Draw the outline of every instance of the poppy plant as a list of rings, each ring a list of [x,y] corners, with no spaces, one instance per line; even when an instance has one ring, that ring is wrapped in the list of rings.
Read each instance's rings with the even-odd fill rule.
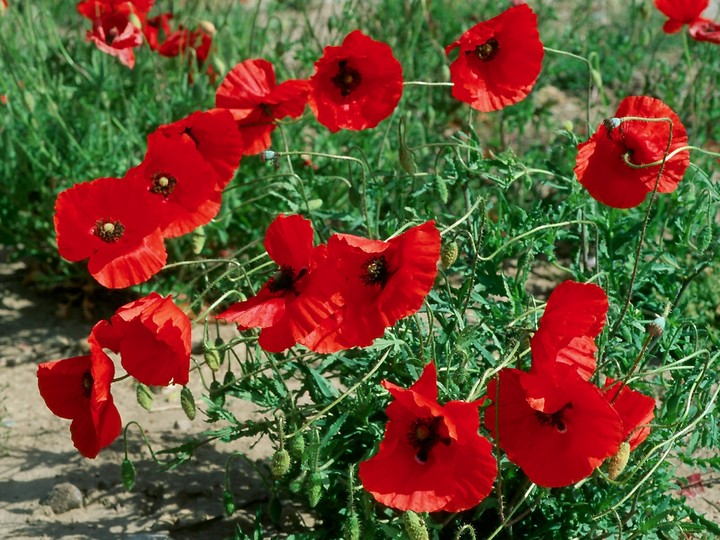
[[[699,19],[701,14],[709,5],[709,0],[655,0],[655,5],[668,19],[663,26],[663,31],[669,34],[678,32],[685,24],[690,25]]]
[[[135,63],[134,48],[142,45],[142,32],[129,18],[128,13],[117,11],[102,15],[93,20],[93,26],[92,31],[87,31],[86,40],[92,42],[103,52],[119,59],[123,64],[132,69]]]
[[[234,304],[216,318],[237,323],[238,329],[261,328],[259,343],[264,350],[272,352],[280,352],[294,345],[296,341],[292,328],[292,320],[304,299],[303,292],[309,282],[313,279],[315,270],[326,258],[326,246],[313,247],[313,229],[310,221],[298,215],[285,216],[281,214],[269,225],[265,238],[265,247],[270,257],[278,266],[277,272],[266,282],[256,295],[244,301]]]
[[[365,489],[380,503],[403,511],[426,512],[446,511],[459,512],[477,506],[489,493],[497,474],[497,468],[490,443],[478,433],[479,421],[478,409],[480,401],[469,402],[451,401],[443,405],[438,404],[437,376],[434,364],[430,363],[425,368],[420,378],[409,388],[403,388],[387,381],[382,383],[395,399],[386,409],[388,420],[383,440],[376,455],[359,464],[359,476]]]
[[[176,237],[190,232],[196,228],[207,223],[216,216],[220,209],[222,192],[218,188],[220,180],[214,169],[208,164],[197,150],[193,141],[182,137],[169,138],[155,132],[148,137],[148,147],[143,163],[127,172],[125,179],[133,185],[132,189],[143,190],[152,199],[159,225],[165,237]]]
[[[188,383],[191,345],[191,324],[187,315],[173,302],[171,297],[163,297],[154,292],[149,295],[119,308],[109,321],[100,321],[93,329],[91,335],[101,347],[119,353],[122,365],[129,374],[145,385],[165,386],[171,383],[183,385]]]
[[[654,417],[655,399],[629,388],[626,384],[608,377],[602,390],[605,398],[618,413],[623,423],[622,439],[630,445],[630,451],[634,449],[647,438],[651,430],[650,425]]]
[[[152,8],[155,0],[82,0],[77,4],[76,8],[79,14],[91,20],[94,20],[109,13],[120,12],[128,15],[133,14],[137,16],[141,23],[145,21],[147,15]]]
[[[250,59],[238,64],[228,73],[216,92],[216,107],[230,109],[242,133],[246,155],[257,154],[271,147],[271,133],[276,127],[276,120],[286,117],[297,118],[302,115],[308,100],[308,80],[289,80],[277,85],[273,65],[264,59]]]
[[[110,392],[110,388],[114,374],[114,364],[101,349],[91,336],[89,340],[91,351],[89,355],[39,364],[37,372],[39,391],[49,409],[57,416],[73,420],[70,427],[73,444],[84,457],[95,458],[101,449],[112,443],[121,433],[121,419]]]
[[[712,42],[710,43],[720,44],[720,23],[711,20],[700,18],[690,24],[688,32],[692,39],[699,41]]]
[[[54,223],[59,254],[65,259],[74,262],[89,258],[88,267],[90,274],[102,285],[108,288],[124,288],[144,282],[163,267],[167,258],[162,234],[147,195],[139,190],[128,189],[128,183],[121,179],[111,178],[101,178],[90,182],[80,183],[60,193],[55,204]]]
[[[532,482],[543,487],[561,487],[573,484],[588,476],[607,458],[616,454],[623,437],[623,425],[618,414],[594,385],[582,378],[574,367],[566,364],[557,364],[554,370],[528,373],[515,369],[502,368],[497,377],[489,382],[486,396],[494,402],[485,410],[484,423],[510,460],[521,468]]]
[[[170,124],[160,125],[151,137],[181,138],[193,142],[198,152],[217,173],[217,190],[222,191],[234,177],[244,151],[244,147],[241,135],[230,111],[223,109],[212,109],[205,111],[197,111],[184,118]]]
[[[492,19],[479,23],[468,30],[457,40],[446,47],[446,55],[458,47],[459,54],[449,67],[453,84],[452,95],[457,99],[480,111],[487,112],[498,110],[521,101],[530,93],[540,73],[544,52],[538,31],[537,17],[528,5],[522,4],[510,8]]]
[[[323,55],[315,64],[315,72],[310,79],[310,91],[308,105],[319,122],[335,133],[341,129],[360,130],[374,127],[394,111],[401,97],[403,90],[403,72],[402,67],[387,44],[373,39],[358,30],[354,30],[346,36],[341,46],[326,46]]]
[[[688,144],[687,133],[681,121],[671,108],[658,99],[646,96],[632,96],[624,98],[613,118],[601,124],[589,140],[579,145],[574,171],[579,181],[588,191],[593,198],[606,205],[617,208],[632,208],[642,203],[648,193],[652,193],[657,183],[657,193],[669,193],[675,191],[689,164],[689,150],[676,151]],[[661,164],[670,140],[670,124],[664,118],[672,121],[672,139],[668,152],[673,155],[666,160],[660,176]]]
[[[603,329],[608,309],[608,299],[602,288],[593,284],[585,284],[566,280],[555,288],[549,298],[537,331],[531,339],[532,361],[532,371],[553,370],[557,362],[574,366],[583,379],[588,380],[595,371],[595,354],[597,350],[594,340]]]
[[[440,254],[440,234],[433,221],[428,221],[387,241],[373,240],[346,234],[335,234],[328,240],[328,263],[322,267],[308,291],[308,297],[333,298],[331,304],[338,306],[325,320],[315,318],[319,312],[305,312],[294,320],[298,342],[317,352],[328,353],[350,348],[368,346],[399,320],[418,311],[434,283]]]

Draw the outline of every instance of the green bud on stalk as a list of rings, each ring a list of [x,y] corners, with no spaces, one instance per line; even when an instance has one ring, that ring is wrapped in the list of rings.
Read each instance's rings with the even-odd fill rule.
[[[151,410],[152,406],[153,400],[152,394],[149,387],[139,382],[136,387],[136,397],[137,401],[143,408],[147,410]]]
[[[180,400],[181,406],[188,419],[194,420],[196,413],[196,407],[194,398],[192,393],[188,387],[184,386],[181,391],[180,396]]]
[[[410,540],[429,540],[429,534],[423,520],[413,511],[406,511],[402,517],[402,521],[404,529]]]
[[[278,449],[275,453],[272,459],[271,466],[271,471],[272,475],[275,479],[279,479],[286,475],[290,471],[291,460],[288,451],[284,449]]]

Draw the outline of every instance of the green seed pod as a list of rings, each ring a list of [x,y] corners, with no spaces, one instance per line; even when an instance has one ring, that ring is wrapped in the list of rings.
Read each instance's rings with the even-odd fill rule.
[[[322,475],[317,471],[313,471],[308,478],[307,487],[307,494],[309,506],[313,509],[319,502],[321,497],[322,489]]]
[[[152,406],[153,400],[152,394],[149,387],[139,382],[136,387],[136,397],[137,401],[143,408],[147,410],[151,410]]]
[[[305,449],[305,440],[301,432],[289,440],[287,445],[291,456],[297,459],[301,458]]]
[[[459,247],[456,241],[452,241],[441,244],[440,258],[443,268],[448,269],[455,263],[458,257],[459,253]]]
[[[442,203],[445,204],[448,202],[449,197],[449,193],[446,181],[443,176],[435,174],[434,177],[434,185],[438,195]]]
[[[184,386],[181,391],[180,396],[180,400],[181,406],[188,419],[193,420],[196,416],[196,410],[195,401],[192,393],[190,389],[186,386]]]
[[[275,452],[271,462],[271,471],[272,475],[275,479],[279,479],[286,475],[290,471],[291,459],[288,450],[282,449]]]
[[[424,520],[414,512],[408,511],[402,515],[402,521],[404,529],[410,540],[429,540],[429,534],[425,525]]]
[[[134,465],[126,456],[121,465],[121,476],[123,485],[127,491],[131,491],[134,485],[136,473]]]
[[[630,445],[626,442],[622,442],[617,453],[610,458],[608,466],[608,475],[611,480],[615,480],[622,472],[625,468],[628,462],[630,454]]]
[[[359,521],[357,516],[353,511],[348,517],[345,522],[343,526],[343,540],[360,540],[360,526]]]
[[[220,364],[220,355],[218,350],[211,348],[207,344],[205,345],[204,358],[206,363],[211,370],[215,372],[219,370]]]
[[[233,492],[226,488],[223,494],[222,499],[224,511],[227,516],[232,516],[236,509]]]

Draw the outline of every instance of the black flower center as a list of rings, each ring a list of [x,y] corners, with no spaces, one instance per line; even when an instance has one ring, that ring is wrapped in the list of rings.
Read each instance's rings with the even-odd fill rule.
[[[492,60],[497,54],[499,50],[499,43],[496,38],[491,38],[484,43],[477,46],[474,51],[475,54],[480,60],[484,62]],[[468,51],[468,53],[474,52],[472,51]]]
[[[306,274],[307,270],[303,268],[296,274],[295,270],[290,265],[282,265],[272,277],[268,280],[268,289],[272,292],[282,292],[284,293],[292,291],[298,294],[294,287],[296,282]]]
[[[377,257],[372,257],[366,261],[362,265],[364,272],[361,277],[361,280],[367,285],[379,285],[384,288],[390,276],[390,274],[384,254]]]
[[[416,450],[416,460],[422,464],[426,463],[429,457],[429,453],[436,444],[441,443],[447,445],[451,444],[451,439],[444,437],[440,434],[440,428],[442,425],[443,417],[421,418],[416,419],[412,424],[411,428],[407,436],[409,442]]]
[[[108,219],[100,219],[96,221],[93,231],[93,234],[102,240],[107,243],[113,243],[122,238],[124,231],[124,227],[120,221]]]
[[[82,378],[82,387],[83,393],[88,399],[91,395],[92,389],[94,381],[90,371],[84,372]]]
[[[567,409],[572,409],[573,407],[572,403],[567,403],[560,409],[554,413],[550,414],[539,411],[535,411],[536,416],[542,426],[553,426],[559,433],[565,433],[567,430],[567,426],[564,418],[564,414]]]
[[[116,27],[112,27],[107,30],[107,32],[105,36],[105,41],[107,45],[112,45],[112,44],[119,34],[119,30]]]
[[[342,60],[338,62],[338,71],[336,75],[331,78],[331,80],[336,87],[340,89],[341,95],[345,97],[358,88],[362,80],[360,73],[356,70],[351,68],[347,65],[347,60]]]
[[[151,183],[150,192],[154,194],[160,194],[166,198],[173,192],[177,182],[175,177],[165,172],[156,172],[151,175]]]

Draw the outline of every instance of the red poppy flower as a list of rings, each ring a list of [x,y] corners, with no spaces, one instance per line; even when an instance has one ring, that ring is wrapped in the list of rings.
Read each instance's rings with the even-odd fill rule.
[[[76,6],[78,13],[92,21],[110,13],[123,13],[127,15],[134,14],[143,22],[154,4],[154,0],[82,0]]]
[[[502,369],[499,373],[499,384],[495,378],[488,384],[487,395],[494,403],[485,410],[484,422],[510,461],[518,465],[533,483],[545,487],[562,487],[575,483],[588,476],[607,458],[616,454],[622,439],[622,422],[618,415],[595,386],[581,378],[574,367],[559,363],[552,372],[528,373],[514,369]]]
[[[309,84],[304,80],[288,80],[277,86],[273,65],[264,59],[250,59],[236,65],[227,75],[216,92],[216,107],[230,109],[241,130],[245,146],[245,155],[260,153],[271,146],[271,132],[276,128],[276,120],[286,117],[296,118],[302,115],[308,99]]]
[[[446,54],[459,47],[459,57],[449,66],[453,85],[452,94],[456,99],[470,104],[473,108],[485,112],[498,110],[521,101],[530,93],[540,73],[544,52],[543,46],[539,36],[536,16],[529,6],[523,4],[508,9],[496,17],[476,25],[468,30],[457,40],[446,47]]]
[[[4,14],[4,11],[9,8],[9,4],[8,4],[7,0],[1,0],[0,3],[0,14]]]
[[[180,137],[193,142],[198,151],[218,175],[218,190],[222,191],[228,183],[232,180],[239,165],[244,149],[241,135],[230,111],[223,109],[213,109],[206,111],[197,111],[182,119],[170,124],[160,126],[155,132],[169,138]]]
[[[702,18],[700,18],[690,24],[688,31],[690,36],[697,41],[703,41],[720,44],[720,23]]]
[[[346,36],[341,46],[326,46],[323,55],[315,64],[315,73],[310,79],[310,91],[308,104],[319,122],[333,132],[343,129],[360,130],[374,127],[394,111],[401,97],[403,89],[403,73],[401,65],[394,56],[392,50],[387,44],[372,39],[357,29]]]
[[[129,188],[125,181],[114,178],[102,178],[90,182],[80,183],[59,194],[55,206],[54,222],[59,253],[63,258],[74,262],[89,258],[88,270],[101,285],[110,288],[124,288],[144,282],[163,267],[167,258],[163,237],[146,194]]]
[[[328,264],[321,269],[307,293],[309,297],[328,299],[328,304],[339,305],[330,316],[323,320],[318,318],[320,312],[311,313],[306,311],[294,320],[298,342],[316,352],[329,353],[353,347],[371,346],[373,340],[383,335],[386,328],[394,325],[397,321],[418,311],[434,283],[440,254],[440,234],[433,221],[429,221],[387,241],[371,240],[352,235],[333,235],[328,242]]]
[[[221,181],[213,168],[203,159],[192,140],[180,137],[168,138],[157,132],[148,136],[148,148],[143,162],[126,173],[126,180],[134,185],[131,189],[142,190],[149,194],[154,203],[156,218],[165,237],[176,237],[190,232],[196,228],[207,223],[216,216],[220,209],[222,192],[217,188]]]
[[[153,50],[157,50],[162,42],[164,42],[172,32],[170,22],[173,18],[173,14],[167,12],[148,19],[143,27],[143,32],[150,48]]]
[[[709,0],[655,0],[655,7],[670,19],[664,23],[663,30],[666,33],[674,33],[678,31],[686,24],[691,24],[697,20],[701,14],[709,5]]]
[[[446,511],[458,512],[474,507],[489,494],[498,471],[489,441],[478,434],[479,424],[478,408],[480,401],[471,402],[451,401],[442,406],[437,403],[436,367],[431,363],[425,367],[420,379],[407,390],[387,381],[381,383],[396,399],[385,409],[389,420],[377,454],[359,465],[359,475],[364,487],[380,503],[405,511],[424,512]]]
[[[278,269],[275,275],[266,282],[256,295],[245,301],[237,303],[216,317],[220,319],[236,322],[240,331],[252,328],[262,328],[259,339],[260,347],[271,352],[280,352],[294,345],[296,341],[291,328],[291,323],[299,303],[304,302],[303,291],[313,276],[318,265],[323,262],[327,254],[325,246],[313,247],[313,229],[310,221],[298,215],[285,216],[281,214],[269,225],[265,238],[265,246],[270,258],[278,264]]]
[[[140,46],[142,42],[142,31],[131,22],[126,13],[118,12],[112,12],[93,19],[93,30],[87,32],[86,40],[94,43],[102,52],[118,58],[121,62],[129,68],[134,68],[135,59],[133,48]]]
[[[633,390],[626,385],[607,376],[603,392],[604,396],[619,415],[623,424],[622,439],[628,443],[632,451],[648,437],[651,429],[649,425],[654,417],[655,399]]]
[[[594,340],[603,329],[608,308],[608,299],[603,289],[596,285],[565,281],[555,288],[549,298],[538,328],[531,341],[532,357],[532,371],[552,370],[557,363],[569,364],[575,367],[583,379],[588,380],[594,372],[596,364],[595,355],[597,349]]]
[[[91,348],[90,355],[39,364],[37,372],[39,391],[49,409],[57,416],[72,420],[70,428],[74,445],[84,457],[95,458],[100,450],[110,444],[119,436],[121,429],[121,419],[110,392],[110,388],[114,373],[114,367],[112,362],[91,337],[89,340]]]
[[[93,329],[91,334],[101,346],[120,354],[122,365],[129,374],[143,384],[157,386],[165,386],[171,383],[183,385],[188,383],[191,345],[191,324],[187,315],[174,304],[171,297],[165,298],[154,292],[149,295],[119,308],[109,321],[100,321]]]
[[[632,167],[624,160],[628,160],[635,165],[642,165],[661,161],[669,140],[669,123],[662,121],[648,122],[640,120],[623,121],[618,127],[611,127],[612,120],[601,125],[588,141],[579,145],[575,169],[576,176],[592,197],[606,205],[617,208],[630,208],[639,205],[653,189],[660,169],[660,165],[641,168]],[[687,133],[678,116],[660,100],[645,96],[624,98],[615,115],[615,120],[630,116],[645,118],[670,118],[673,124],[671,152],[688,144]],[[669,193],[675,190],[689,164],[689,150],[683,150],[667,160],[657,187],[658,193]]]

